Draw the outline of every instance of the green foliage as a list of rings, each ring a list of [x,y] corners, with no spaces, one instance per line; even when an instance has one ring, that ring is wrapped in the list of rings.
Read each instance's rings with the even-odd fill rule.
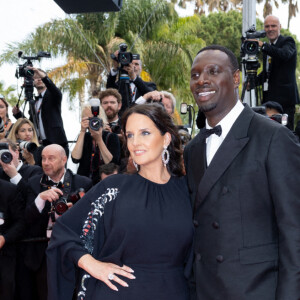
[[[4,84],[1,80],[0,82],[0,94],[4,96],[6,101],[12,106],[14,106],[17,104],[18,98],[12,93],[16,90],[15,86],[10,86],[6,88],[5,89]]]

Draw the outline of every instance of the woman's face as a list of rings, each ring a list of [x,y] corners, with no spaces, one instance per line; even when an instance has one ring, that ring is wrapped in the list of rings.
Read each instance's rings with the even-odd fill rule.
[[[168,133],[162,136],[160,132],[151,119],[146,116],[141,114],[134,113],[127,118],[126,128],[127,146],[132,158],[139,166],[162,167],[162,158],[161,156],[164,146],[168,146],[170,139],[170,134]]]
[[[16,137],[21,140],[26,141],[31,141],[33,137],[33,128],[29,125],[31,124],[26,123],[21,126],[16,134]]]
[[[7,110],[7,108],[3,100],[1,98],[0,100],[0,117],[4,120],[6,120]]]

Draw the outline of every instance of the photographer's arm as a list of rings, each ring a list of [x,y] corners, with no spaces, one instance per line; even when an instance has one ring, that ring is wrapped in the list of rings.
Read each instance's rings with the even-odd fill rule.
[[[96,131],[90,130],[93,138],[96,142],[98,146],[102,157],[105,164],[106,164],[112,161],[113,157],[113,156],[109,150],[108,149],[106,145],[103,140],[102,135],[102,129],[101,127],[99,131]]]
[[[157,89],[156,84],[152,82],[147,82],[147,83],[143,81],[140,77],[135,77],[137,78],[133,81],[137,88],[137,89],[141,95],[144,95],[149,92],[154,91]]]
[[[81,122],[81,130],[74,148],[71,154],[72,161],[77,164],[82,157],[84,141],[85,133],[89,125],[89,122],[88,117],[84,117]]]

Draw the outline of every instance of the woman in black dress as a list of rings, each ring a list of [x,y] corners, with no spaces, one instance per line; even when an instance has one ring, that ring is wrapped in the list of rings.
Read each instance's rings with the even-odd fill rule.
[[[78,299],[92,300],[96,299],[105,300],[189,300],[189,294],[187,283],[191,262],[191,247],[193,234],[192,213],[187,186],[184,178],[180,143],[180,139],[170,117],[159,104],[133,106],[124,116],[122,124],[130,154],[138,169],[136,174],[120,174],[110,176],[98,184],[90,191],[71,209],[56,221],[47,253],[48,257],[48,300],[71,300],[76,283],[76,292]]]

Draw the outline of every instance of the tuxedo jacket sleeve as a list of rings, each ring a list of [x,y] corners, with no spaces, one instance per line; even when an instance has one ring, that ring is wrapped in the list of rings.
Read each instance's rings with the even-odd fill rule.
[[[298,174],[300,169],[300,146],[295,137],[287,128],[269,119],[254,113],[247,105],[234,124],[212,160],[206,169],[205,138],[200,134],[186,146],[184,155],[189,189],[193,198],[195,229],[195,259],[194,268],[198,299],[217,299],[222,295],[224,299],[260,299],[262,294],[265,300],[299,299],[300,283],[300,220],[299,216],[300,206],[300,183]],[[196,278],[206,278],[202,282]]]
[[[23,199],[21,194],[15,185],[0,179],[0,188],[1,192],[0,203],[0,212],[4,214],[4,223],[0,227],[0,235],[4,236],[6,245],[20,239],[23,233],[24,229],[24,208],[25,208]],[[6,247],[5,245],[2,250]]]

